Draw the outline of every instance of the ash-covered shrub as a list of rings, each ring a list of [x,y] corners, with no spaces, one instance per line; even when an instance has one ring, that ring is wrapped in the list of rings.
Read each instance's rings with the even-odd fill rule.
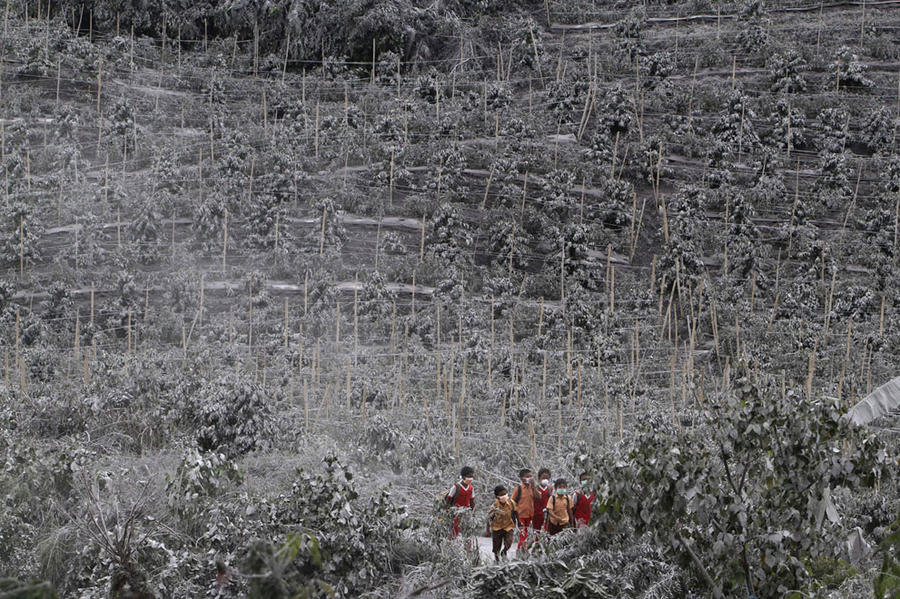
[[[536,599],[556,595],[562,588],[565,597],[631,598],[664,599],[685,596],[682,581],[684,573],[677,565],[663,558],[657,549],[648,544],[637,543],[620,547],[607,547],[593,531],[584,530],[577,533],[565,533],[560,537],[566,544],[550,542],[543,550],[547,553],[531,560],[516,561],[500,566],[486,566],[475,570],[472,579],[474,596],[498,599]]]
[[[334,456],[327,456],[317,473],[298,470],[297,480],[289,494],[279,497],[273,516],[273,536],[255,544],[247,554],[243,571],[254,576],[250,590],[250,597],[277,597],[320,596],[306,589],[331,590],[326,594],[337,597],[354,597],[383,585],[399,573],[408,550],[402,549],[412,542],[404,532],[415,524],[408,516],[404,502],[394,499],[386,490],[372,497],[362,497],[357,490],[352,473]]]
[[[852,51],[849,47],[843,46],[838,49],[832,62],[830,72],[836,73],[837,83],[840,89],[850,89],[860,91],[868,90],[875,87],[875,83],[865,75],[866,67]],[[830,80],[834,83],[834,77]]]
[[[272,415],[262,388],[246,376],[229,373],[204,385],[199,392],[196,415],[199,426],[196,439],[201,450],[222,452],[230,456],[241,455],[267,446],[273,430]]]
[[[766,63],[770,72],[771,88],[774,93],[796,93],[806,91],[807,84],[803,74],[808,69],[808,65],[800,52],[793,48],[788,48],[782,53],[773,54]]]

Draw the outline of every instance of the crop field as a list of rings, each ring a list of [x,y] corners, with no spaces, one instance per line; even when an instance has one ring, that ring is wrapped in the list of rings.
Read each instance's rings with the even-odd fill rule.
[[[899,385],[884,387],[877,406],[869,394],[900,375],[900,1],[345,0],[138,1],[5,0],[0,11],[0,598],[378,597],[765,598],[900,597],[900,486],[896,480]],[[583,472],[596,496],[589,526],[540,539],[495,565],[483,530],[496,485],[514,489],[519,469],[543,467],[574,486]],[[451,513],[443,499],[464,465],[474,468],[475,509]],[[460,516],[460,538],[450,538],[452,517]]]

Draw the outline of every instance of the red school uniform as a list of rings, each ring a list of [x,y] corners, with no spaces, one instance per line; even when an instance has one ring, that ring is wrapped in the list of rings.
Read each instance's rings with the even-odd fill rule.
[[[449,504],[451,508],[472,508],[474,493],[474,489],[472,483],[467,487],[463,486],[461,482],[456,482],[447,495]],[[453,520],[451,535],[454,538],[458,536],[460,531],[459,529],[460,517],[456,516]]]
[[[588,494],[581,492],[576,494],[574,509],[574,515],[577,527],[588,526],[590,522],[592,510],[592,503],[595,498],[595,493]]]
[[[532,522],[532,527],[536,530],[540,531],[543,527],[544,523],[544,512],[552,492],[552,487],[548,486],[546,489],[539,487],[537,488],[538,496],[535,501],[534,516]]]

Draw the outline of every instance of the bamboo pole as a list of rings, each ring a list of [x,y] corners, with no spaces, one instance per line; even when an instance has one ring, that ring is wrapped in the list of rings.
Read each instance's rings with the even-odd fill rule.
[[[308,271],[304,273],[304,282],[303,291],[304,297],[303,296],[304,315],[305,319],[308,315]]]
[[[319,130],[320,126],[319,111],[319,101],[317,100],[315,107],[315,119],[314,142],[314,152],[315,158],[319,158]]]
[[[544,315],[544,299],[545,298],[541,297],[540,304],[539,318],[538,329],[538,338],[542,338],[542,330]]]
[[[408,321],[404,326],[403,352],[401,364],[401,377],[402,382],[401,391],[401,412],[405,417],[406,413],[406,399],[408,383],[408,349],[409,327]]]
[[[222,268],[223,276],[227,271],[227,257],[228,235],[228,211],[227,206],[224,210],[223,225],[223,237],[222,260]]]
[[[314,355],[314,364],[315,362],[314,372],[316,384],[317,386],[321,384],[321,350],[320,345],[321,341],[318,337],[316,340],[316,345]]]
[[[19,278],[24,280],[24,214],[20,215],[19,232]]]
[[[546,399],[547,377],[547,354],[546,350],[542,352],[543,361],[542,372],[541,399],[541,405],[542,407],[546,405]]]
[[[359,284],[358,279],[358,273],[356,273],[354,277],[354,299],[353,310],[354,342],[353,355],[354,367],[357,365],[357,359],[359,338],[358,329],[358,288]]]
[[[561,453],[562,443],[562,421],[563,423],[562,414],[562,388],[558,388],[557,417],[557,453]]]
[[[286,71],[288,62],[290,46],[290,31],[288,31],[285,46],[285,50],[283,63],[282,74],[282,80],[281,82],[284,87],[285,83]],[[374,43],[374,37],[373,39],[373,45]]]
[[[286,350],[288,349],[289,345],[289,305],[288,298],[284,298],[284,314],[283,337],[283,343]]]
[[[425,215],[422,216],[420,245],[419,260],[420,264],[424,259],[425,235],[426,228],[425,225]]]
[[[348,357],[346,368],[346,400],[348,413],[350,411],[352,406],[351,401],[351,397],[352,393],[351,389],[352,373],[352,360]]]
[[[321,258],[324,254],[325,232],[326,215],[327,207],[323,207],[321,220],[320,239],[319,255]]]
[[[808,366],[806,382],[805,386],[806,388],[807,399],[812,402],[812,385],[814,377],[817,350],[818,340],[814,345],[814,347],[810,353],[808,359]]]
[[[21,369],[20,334],[20,311],[17,306],[15,314],[14,344],[14,365],[18,373]]]
[[[480,208],[482,211],[485,210],[486,204],[490,189],[491,185],[495,172],[496,168],[496,164],[493,164],[486,184],[485,191]]]
[[[442,360],[441,349],[440,302],[434,303],[435,313],[435,362],[436,384],[436,401],[440,400],[442,396],[443,384]]]
[[[844,361],[840,373],[838,389],[838,400],[841,404],[844,381],[850,359],[850,355],[852,335],[853,318],[851,317],[848,322],[846,341],[846,347]]]
[[[416,313],[416,306],[415,302],[416,298],[416,272],[414,269],[413,273],[411,287],[412,287],[411,296],[411,316],[414,322],[415,321]]]
[[[490,300],[490,343],[488,355],[488,393],[489,397],[492,397],[492,371],[495,335],[494,310],[494,297],[492,296]]]
[[[341,316],[340,305],[340,301],[335,301],[335,342],[336,344],[340,343],[340,324]]]
[[[392,148],[390,161],[389,184],[389,208],[392,208],[393,202],[394,180],[395,156],[395,152]]]

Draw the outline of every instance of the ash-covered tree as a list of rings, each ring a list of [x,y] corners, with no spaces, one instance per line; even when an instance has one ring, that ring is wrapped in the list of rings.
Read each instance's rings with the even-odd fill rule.
[[[861,140],[872,152],[882,155],[888,155],[895,142],[895,135],[898,125],[898,118],[892,114],[891,110],[883,105],[868,114],[862,126],[860,133]]]
[[[152,263],[157,261],[160,257],[165,235],[163,223],[163,212],[171,209],[171,196],[164,191],[158,190],[151,193],[149,197],[140,195],[134,196],[130,202],[129,210],[134,216],[128,226],[129,234],[137,256],[143,263]]]
[[[704,213],[707,202],[706,192],[699,187],[688,186],[666,200],[666,217],[659,235],[666,239],[663,252],[660,258],[656,276],[670,288],[678,281],[691,284],[698,282],[704,268],[702,242],[709,234],[707,230],[708,224]]]
[[[742,51],[747,54],[756,55],[763,53],[767,50],[771,42],[769,31],[771,21],[763,0],[748,0],[743,2],[738,13],[739,30],[737,34],[737,41]]]
[[[760,211],[780,205],[788,194],[784,178],[785,163],[780,159],[781,155],[768,147],[761,150],[759,158],[752,163],[755,169],[750,187],[747,191],[747,200],[755,211]]]
[[[748,97],[740,90],[736,89],[731,93],[725,110],[713,127],[713,132],[717,139],[726,144],[731,152],[736,155],[756,149],[760,142],[759,138],[753,123],[756,118],[755,112],[750,105]]]
[[[299,469],[290,492],[278,497],[270,517],[272,533],[268,540],[255,543],[247,555],[243,569],[252,574],[249,597],[256,599],[286,599],[290,597],[359,596],[397,575],[405,561],[398,551],[405,542],[403,531],[415,525],[405,509],[384,489],[372,498],[360,497],[352,472],[333,455],[329,455],[315,473]]]
[[[614,25],[613,30],[616,39],[615,54],[620,61],[628,65],[634,65],[635,59],[643,50],[643,33],[647,24],[647,18],[645,8],[641,6],[630,9],[628,14]]]
[[[583,109],[589,87],[587,82],[582,80],[573,81],[555,80],[546,84],[546,105],[553,117],[553,121],[557,126],[575,120],[576,111]]]
[[[265,448],[270,441],[274,428],[271,412],[271,386],[267,392],[246,376],[227,373],[205,383],[195,399],[194,414],[198,427],[196,438],[197,444],[201,450],[223,453],[227,456],[239,456],[259,448]]]
[[[836,108],[829,107],[820,111],[817,118],[817,143],[821,152],[834,153],[843,152],[846,148],[849,137],[850,116],[847,110],[840,107]]]
[[[852,168],[848,151],[838,153],[824,153],[819,156],[819,165],[820,176],[816,181],[815,188],[818,193],[818,201],[826,208],[830,210],[843,210],[853,195],[853,184],[851,180]]]
[[[896,215],[893,210],[887,209],[889,198],[885,197],[879,204],[865,212],[858,225],[862,231],[865,242],[865,250],[860,252],[860,262],[873,270],[875,274],[875,282],[877,290],[886,291],[889,282],[894,277],[896,269],[894,262],[895,249],[894,240],[895,229],[894,228]]]
[[[429,231],[426,243],[426,251],[428,256],[448,265],[455,266],[469,264],[471,257],[470,249],[474,240],[469,223],[463,219],[457,208],[451,203],[442,203],[431,216]]]
[[[841,46],[836,52],[830,67],[830,73],[835,73],[834,77],[825,79],[825,87],[832,87],[828,84],[834,84],[841,90],[865,91],[875,87],[875,83],[865,75],[866,67],[848,46]]]
[[[74,307],[74,303],[69,285],[60,280],[56,280],[50,286],[48,290],[48,298],[40,304],[44,310],[43,318],[53,327],[59,330],[66,328]]]
[[[343,223],[343,213],[332,198],[326,197],[318,200],[313,204],[313,210],[317,220],[315,228],[308,233],[306,246],[316,253],[332,256],[339,256],[347,237],[347,232]]]
[[[489,258],[490,262],[499,267],[505,267],[510,271],[526,268],[529,261],[531,241],[530,236],[515,219],[498,219],[492,225],[487,233],[488,239]]]
[[[792,392],[782,395],[774,381],[753,382],[747,375],[700,414],[696,425],[676,433],[672,424],[658,419],[646,426],[619,460],[596,458],[596,468],[605,482],[600,521],[605,525],[633,531],[636,536],[647,535],[667,553],[692,570],[714,596],[780,596],[791,591],[813,588],[808,563],[817,560],[833,560],[846,536],[833,497],[842,489],[875,485],[886,466],[886,457],[877,438],[843,419],[837,399],[812,398]]]
[[[771,90],[776,93],[801,93],[807,90],[807,82],[802,74],[808,70],[808,66],[802,54],[794,48],[790,47],[781,53],[774,53],[766,63],[770,73]]]
[[[205,193],[193,207],[194,211],[191,227],[204,252],[211,252],[225,242],[224,230],[227,210],[226,202],[222,195],[214,191]]]
[[[730,194],[728,201],[729,220],[726,241],[725,241],[729,256],[728,261],[729,273],[735,274],[739,279],[750,280],[752,273],[759,271],[760,250],[759,237],[759,229],[753,221],[754,212],[753,207],[747,200],[743,193]]]
[[[41,257],[40,240],[43,228],[38,217],[36,208],[33,204],[20,201],[13,201],[4,206],[0,211],[0,222],[3,226],[0,230],[0,258],[6,266],[15,266],[17,270],[26,263],[35,261]]]
[[[590,227],[583,223],[572,221],[561,226],[557,235],[554,240],[553,265],[563,265],[567,284],[573,284],[594,291],[600,287],[600,276],[603,271],[597,264],[589,260],[591,233]]]
[[[674,52],[668,51],[657,51],[642,56],[639,60],[639,70],[641,87],[647,91],[651,91],[655,90],[664,83],[667,78],[675,73],[676,69],[676,58]]]
[[[773,126],[768,137],[768,142],[778,148],[784,150],[802,148],[807,142],[805,134],[806,121],[802,111],[784,98],[778,98],[769,117],[773,122]]]
[[[135,120],[135,110],[130,101],[123,96],[114,101],[107,114],[106,119],[107,142],[122,155],[134,155],[137,139],[137,126]]]
[[[396,307],[397,294],[380,270],[370,272],[362,286],[362,291],[359,297],[359,316],[370,324],[370,333],[380,339],[390,328],[392,319],[396,314]]]
[[[576,182],[575,173],[568,169],[557,169],[550,172],[544,177],[538,179],[536,196],[535,201],[541,213],[555,222],[564,223],[576,214],[579,203],[573,196],[571,191]]]

